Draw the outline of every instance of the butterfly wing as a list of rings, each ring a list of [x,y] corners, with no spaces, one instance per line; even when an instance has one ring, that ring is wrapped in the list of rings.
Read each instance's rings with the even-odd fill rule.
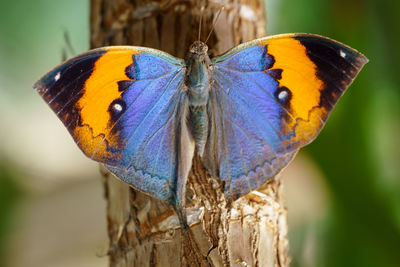
[[[142,191],[161,199],[167,200],[173,197],[176,180],[176,133],[178,132],[184,97],[182,87],[184,76],[184,62],[157,50],[137,47],[107,47],[90,51],[67,61],[47,74],[36,83],[34,87],[62,121],[82,151],[89,157],[103,164],[120,178]]]
[[[235,199],[264,184],[267,179],[276,175],[291,159],[299,148],[311,142],[318,135],[335,104],[368,60],[361,54],[349,47],[325,37],[307,34],[286,34],[255,40],[237,47],[219,57],[213,59],[213,83],[210,95],[209,115],[212,122],[209,142],[207,146],[204,161],[208,168],[226,182],[226,196]]]

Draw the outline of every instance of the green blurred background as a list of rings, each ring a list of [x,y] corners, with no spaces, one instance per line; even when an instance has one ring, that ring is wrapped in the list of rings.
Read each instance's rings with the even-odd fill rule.
[[[287,187],[287,202],[289,209],[290,239],[292,266],[400,266],[400,77],[398,63],[400,59],[400,0],[266,0],[269,34],[288,32],[306,32],[325,35],[350,45],[365,54],[370,60],[335,109],[325,128],[315,142],[303,149],[297,158],[283,174]],[[66,31],[77,54],[88,49],[88,1],[74,0],[0,1],[0,157],[0,260],[0,266],[107,266],[107,243],[105,219],[105,207],[97,165],[83,156],[59,121],[31,87],[38,78],[60,62],[67,45],[64,36]]]

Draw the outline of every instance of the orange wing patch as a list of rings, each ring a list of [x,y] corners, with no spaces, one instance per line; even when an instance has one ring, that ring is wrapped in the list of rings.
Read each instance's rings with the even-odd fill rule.
[[[291,103],[294,109],[295,115],[296,117],[307,118],[311,108],[319,104],[320,94],[320,90],[323,86],[323,82],[316,77],[316,65],[306,56],[306,48],[298,41],[294,39],[281,39],[275,41],[268,45],[268,53],[274,56],[275,60],[273,67],[274,68],[282,69],[282,77],[280,81],[281,86],[286,86],[292,91],[292,98]]]
[[[295,130],[294,135],[291,139],[290,143],[303,140],[309,140],[316,136],[322,124],[320,117],[324,117],[324,111],[319,108],[321,95],[321,91],[324,87],[324,83],[317,77],[317,66],[310,59],[307,55],[307,50],[298,40],[290,38],[282,38],[284,39],[267,40],[263,45],[268,45],[268,53],[274,57],[275,61],[272,69],[282,69],[281,78],[278,85],[287,87],[291,91],[290,108],[287,112],[290,113],[286,121],[286,127],[283,127],[283,135],[287,135],[291,133]]]
[[[129,80],[125,72],[126,67],[133,63],[132,55],[135,54],[135,51],[126,51],[118,53],[109,48],[106,53],[95,62],[94,69],[89,79],[85,82],[83,95],[76,104],[78,109],[80,110],[81,126],[74,128],[74,136],[81,141],[82,148],[87,155],[91,156],[96,153],[96,157],[102,158],[107,156],[111,152],[107,151],[107,147],[118,147],[118,137],[111,133],[112,129],[110,122],[111,116],[108,111],[111,103],[116,99],[122,97],[118,87],[118,81]]]
[[[291,92],[288,102],[283,107],[284,111],[281,116],[282,121],[281,128],[283,140],[282,145],[282,152],[291,151],[309,143],[318,135],[334,106],[368,60],[364,55],[345,45],[325,37],[308,34],[288,34],[266,39],[260,43],[267,46],[267,53],[273,57],[275,61],[271,69],[278,69],[280,74],[276,79],[279,83],[278,89]]]

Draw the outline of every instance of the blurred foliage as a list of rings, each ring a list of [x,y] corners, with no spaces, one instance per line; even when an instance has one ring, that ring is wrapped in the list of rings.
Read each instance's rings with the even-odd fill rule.
[[[291,253],[293,257],[292,266],[310,267],[315,266],[400,266],[400,77],[399,73],[400,48],[400,0],[266,0],[267,7],[269,34],[288,32],[307,32],[328,36],[356,48],[367,56],[370,60],[333,112],[325,128],[315,142],[305,149],[319,165],[327,179],[332,203],[328,217],[314,225],[303,226],[297,229],[291,229]],[[17,0],[13,1],[0,0],[0,114],[6,114],[14,110],[24,111],[20,108],[24,103],[41,102],[30,86],[36,79],[60,62],[63,48],[66,44],[62,34],[66,31],[71,34],[72,47],[79,53],[88,47],[88,1]],[[21,193],[15,182],[16,174],[8,160],[0,160],[0,258],[7,241],[6,236],[10,228],[12,211]],[[307,254],[310,233],[316,239],[314,253]],[[4,136],[0,135],[1,144],[8,143]]]
[[[78,52],[82,52],[88,48],[88,37],[89,33],[88,24],[88,7],[89,1],[76,0],[66,1],[39,0],[35,1],[21,0],[10,1],[0,0],[0,92],[4,97],[0,97],[0,111],[19,109],[14,103],[28,103],[33,99],[37,100],[35,90],[30,90],[34,81],[49,70],[61,62],[63,51],[67,46],[64,36],[64,32],[70,33],[74,32],[74,36],[71,41],[74,49]]]
[[[400,57],[400,21],[398,17],[400,10],[400,2],[389,0],[300,0],[283,0],[279,10],[276,32],[308,32],[328,36],[351,46],[365,54],[370,60],[338,105],[317,140],[305,149],[319,165],[326,177],[332,199],[332,205],[329,218],[317,225],[316,257],[313,264],[301,261],[300,250],[305,241],[292,243],[294,257],[292,266],[400,266],[400,119],[400,80],[398,64]],[[291,233],[296,241],[303,234],[299,233]]]
[[[23,186],[29,183],[35,183],[34,175],[38,175],[38,166],[23,161],[28,158],[32,151],[26,151],[25,143],[41,130],[29,131],[23,124],[31,120],[30,114],[37,112],[33,107],[41,100],[32,88],[34,81],[48,70],[61,62],[62,51],[67,45],[63,36],[64,32],[75,32],[72,44],[76,51],[81,52],[88,48],[88,1],[75,0],[67,1],[39,0],[35,1],[21,0],[10,1],[0,0],[0,126],[0,181],[0,266],[7,266],[8,258],[16,255],[9,255],[9,244],[19,231],[25,230],[19,228],[28,222],[16,222],[16,215],[20,200],[26,200],[29,190]],[[32,161],[40,162],[40,157]]]
[[[0,266],[5,266],[7,257],[4,256],[6,246],[9,240],[9,235],[14,223],[12,219],[13,211],[16,206],[21,195],[21,191],[16,181],[17,177],[21,175],[16,172],[14,166],[4,159],[0,159],[0,259],[2,259],[0,262]]]

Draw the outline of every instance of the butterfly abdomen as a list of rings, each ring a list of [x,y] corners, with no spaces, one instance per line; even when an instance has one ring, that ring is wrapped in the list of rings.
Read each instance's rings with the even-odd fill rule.
[[[190,106],[189,109],[189,126],[191,130],[192,135],[195,141],[197,152],[200,156],[202,156],[207,139],[208,131],[208,122],[207,107],[205,106]]]

